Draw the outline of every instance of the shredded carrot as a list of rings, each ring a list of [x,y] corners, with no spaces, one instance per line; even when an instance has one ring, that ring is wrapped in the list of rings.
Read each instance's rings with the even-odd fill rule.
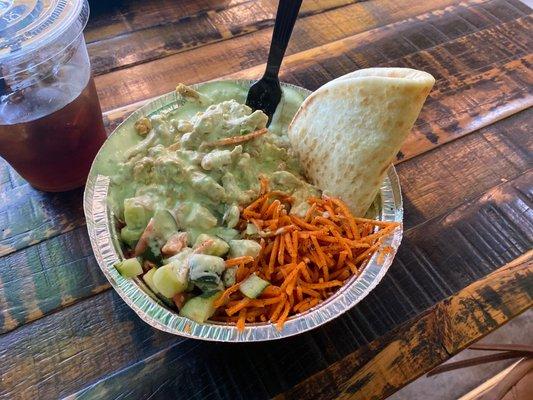
[[[261,231],[259,233],[260,237],[265,238],[267,238],[282,235],[288,232],[290,232],[297,228],[293,225],[288,225],[283,227],[279,228],[274,231],[265,232]]]
[[[316,203],[313,203],[309,209],[308,209],[304,218],[304,222],[309,223],[316,209],[317,205]]]
[[[297,257],[297,253],[295,249],[294,247],[293,249],[293,243],[291,239],[291,234],[290,232],[286,232],[288,233],[284,234],[283,239],[285,243],[285,247],[287,250],[289,254],[293,259]]]
[[[287,298],[286,297],[284,294],[283,298],[277,305],[270,316],[270,320],[272,321],[276,321],[277,320],[279,315],[282,311],[286,303]]]
[[[269,286],[265,288],[261,294],[261,297],[268,297],[277,296],[281,293],[281,289],[278,287],[273,285],[269,285]]]
[[[348,266],[352,274],[357,274],[358,272],[358,270],[355,264],[352,262],[348,260],[346,263]]]
[[[309,207],[303,217],[289,213],[294,199],[283,192],[269,191],[269,184],[265,177],[260,177],[260,195],[242,210],[237,228],[243,231],[249,223],[257,227],[261,249],[257,257],[244,256],[226,260],[226,267],[236,268],[236,283],[225,290],[215,302],[216,311],[213,320],[236,324],[239,330],[243,330],[246,323],[271,321],[279,330],[291,316],[311,309],[327,299],[352,277],[360,273],[369,257],[377,251],[381,262],[394,250],[382,244],[384,237],[392,232],[399,224],[395,222],[383,221],[354,217],[342,201],[332,197],[308,198]],[[253,273],[270,283],[256,299],[250,299],[238,290],[242,282]]]
[[[261,175],[259,179],[260,181],[260,194],[264,195],[265,194],[268,192],[269,188],[269,183],[267,178],[263,175]]]
[[[283,298],[282,296],[278,296],[278,297],[266,299],[263,299],[257,300],[257,304],[260,304],[262,307],[270,305],[275,304],[282,300]]]
[[[253,211],[258,207],[264,203],[267,199],[268,197],[264,194],[253,202],[242,211],[244,212],[249,211]]]
[[[291,289],[295,288],[294,287],[293,282],[296,280],[301,264],[300,264],[295,268],[288,274],[280,288],[286,291],[289,296],[292,292],[292,290],[289,290],[289,285],[291,285]]]
[[[225,262],[225,266],[228,267],[234,266],[238,265],[242,263],[246,263],[253,262],[254,260],[254,258],[250,256],[243,256],[239,257],[226,260]]]
[[[380,251],[378,255],[377,263],[381,266],[384,262],[387,256],[393,252],[393,248],[390,246],[384,246]]]
[[[269,216],[273,219],[275,219],[274,214],[275,210],[278,210],[281,203],[278,199],[277,199],[273,201],[264,213],[262,213],[262,216],[265,217],[269,217]]]
[[[301,271],[303,262],[301,263],[294,269],[293,274],[294,272],[294,277],[291,278],[287,277],[286,282],[288,281],[288,283],[286,287],[286,293],[291,297],[295,289],[298,278],[299,272]]]
[[[375,244],[366,250],[361,254],[357,257],[355,258],[354,262],[357,263],[358,263],[365,260],[368,257],[379,247],[379,243],[377,243]]]
[[[320,266],[324,266],[326,265],[326,261],[324,253],[318,242],[317,238],[313,235],[311,236],[311,240],[316,250],[318,256],[322,265]]]
[[[293,307],[294,311],[299,312],[301,307],[302,307],[307,304],[308,304],[311,299],[308,298],[308,299],[303,300],[298,303]]]
[[[389,233],[397,227],[399,225],[390,225],[386,227],[379,231],[362,238],[361,240],[368,243],[368,242],[372,242],[381,237],[388,234]]]
[[[309,299],[308,302],[299,308],[299,312],[304,312],[318,304],[321,300],[317,298],[313,298],[315,299]]]
[[[243,214],[245,217],[257,218],[261,218],[261,214],[257,212],[250,210],[245,210],[244,209]]]
[[[246,308],[245,310],[244,308],[239,311],[239,314],[236,326],[238,331],[243,331],[245,326],[246,315],[247,313]]]
[[[351,275],[351,270],[350,272],[349,268],[344,268],[334,272],[330,275],[330,279],[342,280],[344,281],[348,279]]]
[[[310,231],[319,230],[319,228],[306,222],[300,218],[296,216],[292,215],[291,218],[292,221],[297,225]]]
[[[307,264],[308,263],[304,263],[304,265],[302,268],[302,274],[304,278],[307,282],[312,282],[313,280],[311,276],[311,273]]]
[[[316,216],[314,219],[313,223],[317,224],[320,223],[323,225],[327,225],[332,227],[337,230],[340,230],[340,227],[334,222],[322,216]]]
[[[347,256],[348,256],[348,253],[344,250],[339,253],[339,257],[338,257],[336,266],[337,268],[341,268],[343,266]]]
[[[283,265],[284,264],[285,248],[285,243],[284,236],[280,236],[278,254],[278,260],[279,264]]]
[[[339,220],[339,218],[336,213],[335,213],[331,204],[326,203],[324,206],[325,209],[328,213],[330,218],[335,221],[335,220]]]
[[[248,272],[251,272],[245,267],[245,263],[241,263],[237,268],[236,275],[236,281],[239,282],[243,281],[248,275]]]
[[[272,214],[272,218],[274,221],[274,223],[271,229],[276,229],[277,227],[277,223],[280,215],[282,214],[283,206],[282,206],[280,201],[279,200],[275,200],[273,204],[276,203],[277,203],[275,208],[274,209]]]
[[[241,300],[240,300],[237,304],[227,309],[226,310],[227,315],[230,316],[231,316],[247,306],[251,301],[251,299],[249,298],[245,298]]]
[[[276,236],[270,257],[269,263],[268,266],[267,276],[270,276],[274,270],[274,266],[276,259],[280,238],[279,236]]]
[[[314,290],[300,285],[299,287],[302,291],[302,293],[306,294],[312,296],[310,297],[320,298],[320,293]]]
[[[261,317],[264,313],[264,309],[259,307],[257,308],[252,308],[246,309],[246,321],[251,322],[255,322],[256,318]]]
[[[288,317],[291,307],[290,303],[285,303],[285,307],[281,315],[276,324],[277,329],[281,331],[285,322]]]
[[[302,286],[297,286],[295,287],[296,291],[296,295],[298,300],[301,301],[303,300],[303,291],[301,287]]]
[[[342,282],[337,280],[333,280],[333,281],[317,283],[316,284],[306,283],[302,283],[302,285],[308,288],[313,289],[322,289],[331,287],[336,286],[342,286]]]
[[[223,292],[223,293],[216,301],[215,299],[214,305],[216,308],[219,307],[224,304],[228,300],[230,295],[238,290],[240,286],[240,284],[236,284],[232,286],[231,286]]]
[[[203,146],[208,147],[214,147],[230,145],[241,143],[254,139],[267,133],[268,131],[265,127],[256,131],[243,135],[236,136],[222,139],[210,142],[204,143],[203,142]]]

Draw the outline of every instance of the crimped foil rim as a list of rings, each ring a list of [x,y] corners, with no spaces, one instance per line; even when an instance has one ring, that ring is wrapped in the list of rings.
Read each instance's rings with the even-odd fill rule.
[[[93,163],[84,194],[84,209],[90,241],[98,264],[106,277],[123,300],[146,322],[157,329],[181,336],[211,341],[230,342],[249,342],[273,340],[295,335],[320,326],[346,312],[364,298],[381,280],[392,263],[403,234],[403,227],[397,228],[382,244],[382,248],[389,245],[393,250],[387,253],[381,265],[377,263],[378,251],[373,255],[359,276],[354,277],[327,300],[305,312],[289,318],[280,332],[272,323],[247,324],[243,332],[238,332],[234,324],[211,322],[200,324],[178,315],[175,311],[168,308],[150,292],[140,279],[124,279],[113,266],[122,258],[122,252],[115,236],[114,227],[110,224],[111,216],[107,201],[109,178],[95,173],[95,168]],[[400,184],[394,167],[391,165],[380,189],[380,209],[378,218],[385,221],[403,222],[403,211]],[[115,135],[126,123],[163,107],[175,100],[175,93],[171,92],[160,97],[145,105],[133,113],[114,130]],[[293,88],[306,96],[312,92],[302,88],[284,83],[281,85]],[[253,81],[249,80],[231,81],[248,87]]]

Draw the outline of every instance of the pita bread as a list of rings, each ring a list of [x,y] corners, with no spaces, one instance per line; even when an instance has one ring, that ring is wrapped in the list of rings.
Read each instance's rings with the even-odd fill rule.
[[[358,216],[364,215],[373,201],[385,176],[387,170],[419,115],[421,108],[435,81],[431,75],[425,72],[406,68],[370,68],[353,72],[329,82],[310,95],[303,103],[289,126],[288,134],[291,145],[299,158],[305,174],[311,182],[323,190],[327,194],[339,197],[350,207],[352,212]]]

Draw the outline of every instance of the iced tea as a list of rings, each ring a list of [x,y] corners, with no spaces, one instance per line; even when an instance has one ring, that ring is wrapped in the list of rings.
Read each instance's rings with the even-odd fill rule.
[[[106,134],[102,120],[101,111],[92,76],[77,97],[72,91],[75,87],[66,88],[59,85],[46,86],[30,90],[20,99],[12,99],[11,103],[0,106],[0,155],[8,161],[32,186],[45,191],[63,191],[78,187],[84,184],[93,159],[106,138]]]
[[[88,20],[89,8],[87,0],[71,0],[67,2],[56,0],[40,2],[20,0],[4,2],[0,1],[0,16],[4,16],[0,22],[0,157],[5,158],[32,186],[45,191],[65,191],[84,185],[93,159],[106,138],[101,112],[92,75],[85,41],[82,32]]]

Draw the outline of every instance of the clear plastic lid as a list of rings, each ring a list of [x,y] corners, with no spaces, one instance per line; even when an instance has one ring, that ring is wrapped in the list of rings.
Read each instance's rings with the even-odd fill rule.
[[[75,40],[82,31],[87,22],[89,11],[87,0],[0,0],[0,65],[2,69],[0,75],[5,77],[20,70],[23,65],[27,67],[35,66],[55,56]]]

